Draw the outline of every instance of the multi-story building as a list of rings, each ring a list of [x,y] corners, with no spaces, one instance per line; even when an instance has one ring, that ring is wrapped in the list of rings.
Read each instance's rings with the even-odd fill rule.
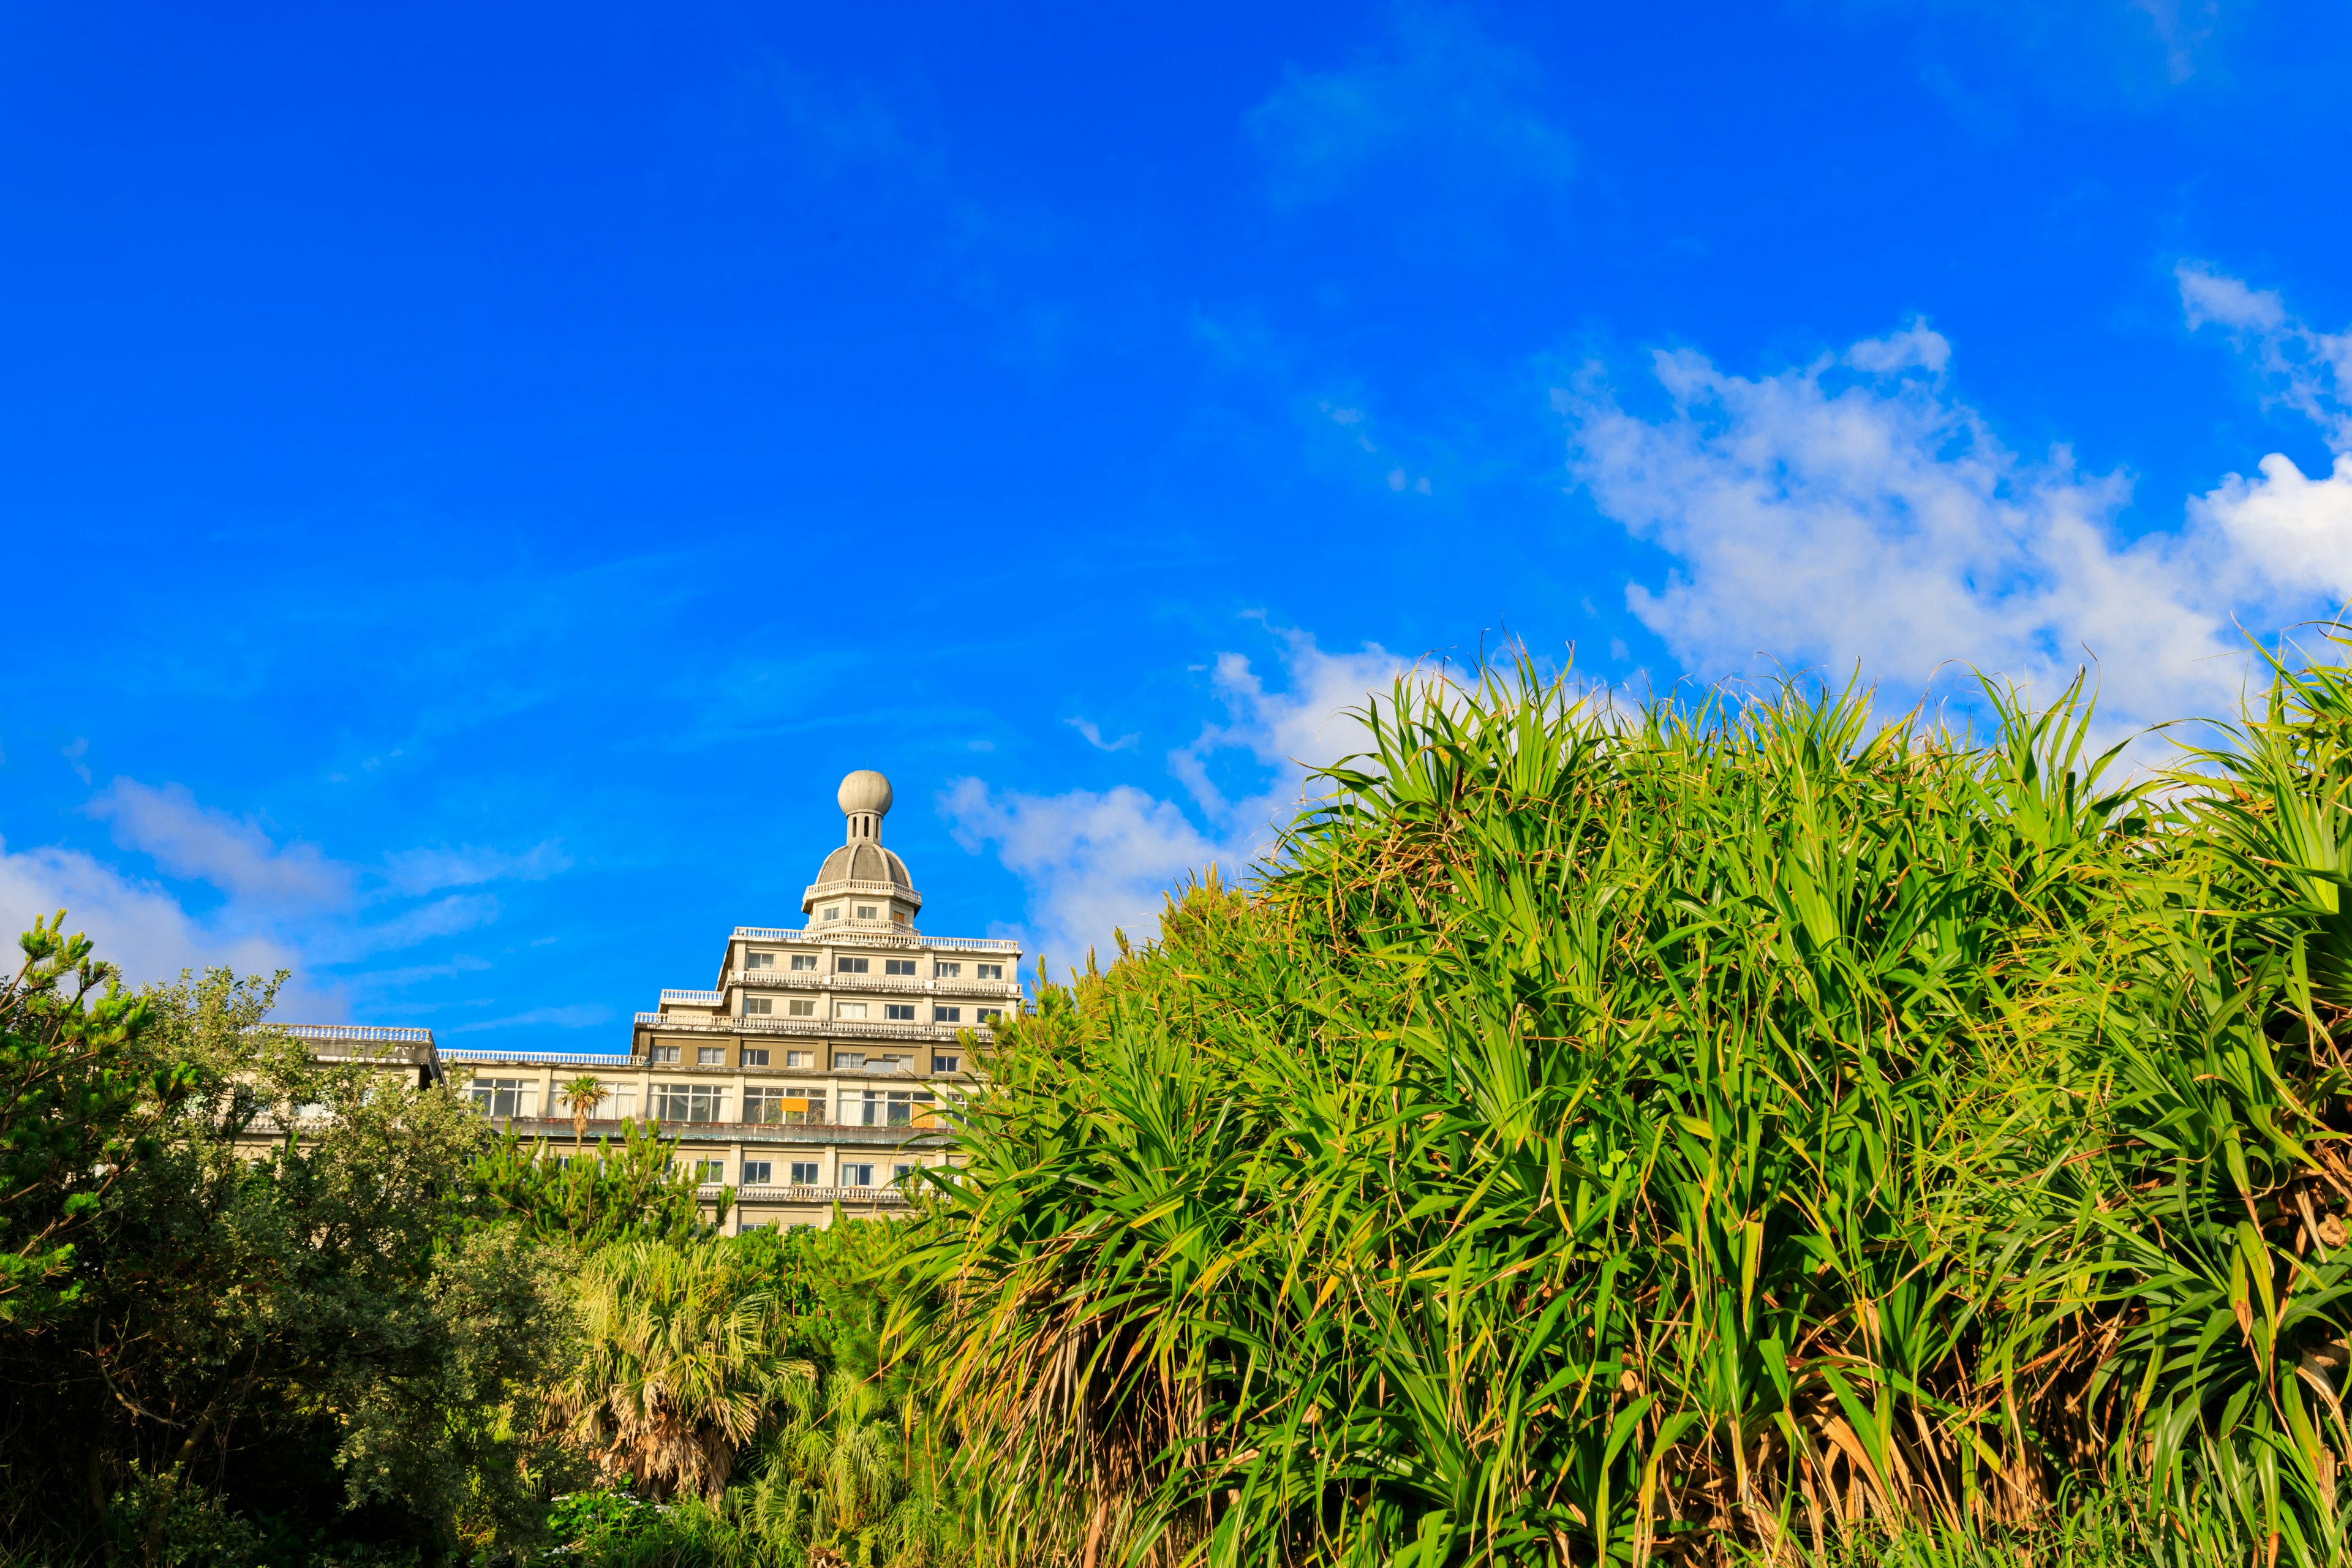
[[[572,1086],[593,1079],[596,1090],[582,1098],[591,1138],[633,1118],[655,1120],[710,1190],[730,1184],[738,1192],[727,1227],[828,1223],[835,1209],[874,1214],[905,1206],[901,1184],[910,1171],[948,1160],[940,1112],[982,1082],[970,1047],[991,1038],[993,1022],[1021,1007],[1018,943],[999,939],[926,937],[916,929],[922,900],[902,860],[879,841],[893,794],[882,774],[864,770],[845,778],[836,797],[847,822],[845,842],[828,855],[803,896],[800,928],[737,927],[727,941],[711,989],[663,991],[656,1009],[635,1016],[628,1055],[436,1048],[429,1031],[298,1025],[322,1057],[395,1060],[427,1081],[447,1072],[482,1111],[506,1128],[566,1143],[573,1138]]]

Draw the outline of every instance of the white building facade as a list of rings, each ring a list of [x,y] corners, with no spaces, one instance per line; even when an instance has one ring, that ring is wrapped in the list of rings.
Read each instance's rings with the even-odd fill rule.
[[[916,926],[922,901],[902,860],[880,843],[893,793],[882,774],[864,770],[845,779],[837,794],[846,833],[804,892],[800,927],[737,927],[727,940],[711,989],[663,991],[656,1008],[635,1015],[627,1056],[435,1048],[427,1030],[400,1030],[425,1078],[446,1071],[481,1110],[503,1126],[568,1146],[574,1133],[570,1086],[593,1077],[601,1093],[585,1103],[590,1141],[628,1120],[654,1120],[715,1198],[722,1184],[738,1189],[725,1228],[829,1223],[836,1208],[852,1214],[903,1212],[910,1173],[949,1161],[941,1114],[982,1084],[971,1047],[992,1038],[992,1025],[1022,1008],[1018,943],[998,939],[925,936]],[[322,1054],[336,1050],[337,1026],[298,1026]]]

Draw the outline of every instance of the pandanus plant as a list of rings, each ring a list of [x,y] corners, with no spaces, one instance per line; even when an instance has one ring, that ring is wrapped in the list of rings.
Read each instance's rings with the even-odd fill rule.
[[[1990,743],[1873,713],[1866,691],[1602,708],[1522,667],[1468,684],[1405,681],[1364,714],[1369,752],[1328,770],[1274,857],[1240,889],[1203,879],[1170,900],[1158,936],[1001,1029],[991,1090],[959,1115],[962,1174],[921,1230],[898,1341],[920,1364],[1006,1559],[1173,1564],[1570,1563],[1798,1555],[1863,1532],[1928,1530],[1960,1538],[2052,1528],[2086,1498],[2147,1524],[2137,1546],[2170,1561],[2344,1563],[2352,1553],[2352,1430],[2338,1403],[2352,1358],[2352,1171],[2336,1152],[2352,1126],[2332,1060],[2294,1043],[2300,1018],[2334,1029],[2345,1006],[2347,671],[2296,669],[2211,767],[2155,789],[2118,781],[2079,689],[2041,712],[1995,689]]]

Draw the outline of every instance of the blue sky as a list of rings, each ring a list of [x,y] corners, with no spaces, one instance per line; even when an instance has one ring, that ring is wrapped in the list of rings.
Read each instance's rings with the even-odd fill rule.
[[[1592,678],[1638,686],[1858,663],[1904,701],[1971,660],[2046,689],[2092,656],[2118,724],[2227,707],[2234,624],[2268,632],[2352,598],[2352,12],[2222,0],[1631,6],[643,6],[163,7],[98,3],[0,10],[0,514],[14,565],[0,722],[0,915],[64,905],[142,980],[208,962],[297,971],[287,1015],[432,1026],[457,1045],[614,1048],[661,986],[706,984],[732,924],[795,922],[849,768],[880,767],[898,787],[886,837],[914,867],[933,932],[1024,934],[1066,964],[1190,865],[1245,860],[1309,763],[1345,748],[1333,714],[1417,658],[1470,661],[1507,636]]]

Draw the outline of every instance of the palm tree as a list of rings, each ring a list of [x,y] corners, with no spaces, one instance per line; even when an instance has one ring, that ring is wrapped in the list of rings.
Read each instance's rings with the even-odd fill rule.
[[[564,1084],[558,1095],[568,1106],[575,1127],[575,1152],[584,1148],[584,1132],[587,1122],[595,1111],[610,1096],[610,1090],[594,1076],[583,1074]]]
[[[723,1241],[680,1247],[631,1242],[604,1248],[583,1269],[578,1284],[586,1352],[550,1400],[549,1415],[611,1473],[624,1474],[659,1499],[681,1492],[718,1500],[740,1455],[781,1405],[803,1410],[813,1403],[814,1367],[783,1352],[790,1334],[786,1315],[762,1278]]]

